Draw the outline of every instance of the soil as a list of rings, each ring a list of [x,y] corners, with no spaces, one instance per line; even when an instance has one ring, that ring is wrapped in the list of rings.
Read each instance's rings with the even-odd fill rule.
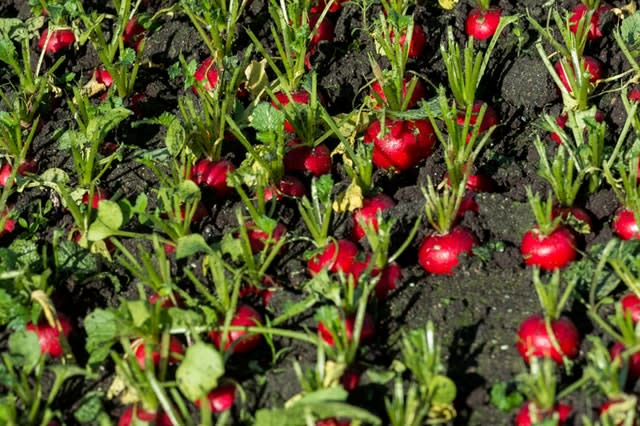
[[[434,321],[442,346],[446,374],[455,381],[458,391],[455,425],[509,424],[514,413],[504,413],[488,401],[493,384],[510,380],[526,368],[514,347],[516,330],[523,318],[540,311],[529,269],[524,266],[518,247],[523,234],[535,223],[525,196],[527,187],[546,195],[549,186],[537,175],[538,157],[532,142],[536,136],[546,138],[537,121],[542,113],[559,114],[562,101],[533,45],[539,37],[522,16],[519,35],[509,28],[498,43],[477,95],[495,108],[501,121],[476,168],[497,182],[497,191],[474,196],[480,207],[478,214],[467,213],[461,222],[475,233],[486,255],[465,258],[453,276],[428,276],[417,264],[417,248],[428,228],[423,228],[399,261],[404,271],[401,287],[377,307],[378,334],[362,358],[363,365],[387,366],[398,353],[398,333],[405,328],[421,328],[429,320]],[[371,73],[368,57],[376,52],[357,1],[350,3],[334,17],[335,43],[321,45],[313,60],[319,74],[319,89],[331,114],[345,113],[361,105]],[[147,96],[141,107],[143,117],[154,117],[165,111],[177,113],[177,96],[183,93],[183,80],[169,78],[166,70],[183,56],[186,61],[204,59],[208,53],[186,15],[179,14],[161,19],[161,24],[148,40],[136,89]],[[274,366],[267,348],[231,364],[230,374],[244,386],[249,411],[281,405],[300,390],[291,365],[294,360],[310,366],[315,360],[315,349],[286,339],[275,339],[276,346],[289,348]],[[134,159],[138,150],[162,147],[165,131],[158,125],[130,126],[138,118],[131,118],[113,132],[113,141],[130,147],[124,159],[113,166],[101,181],[101,187],[111,194],[132,200],[140,193],[152,194],[157,182],[153,174]],[[101,276],[79,278],[70,273],[59,282],[61,309],[69,314],[81,330],[83,318],[98,307],[115,306],[121,297],[135,297],[135,286],[123,270],[103,261],[99,268],[120,278],[122,286],[119,290]],[[427,54],[410,61],[409,67],[434,86],[448,85],[438,47],[445,41],[445,25],[452,25],[456,39],[465,40],[463,29],[470,2],[461,2],[451,11],[442,11],[429,3],[415,7],[416,22],[428,33]],[[376,174],[376,184],[399,203],[390,214],[397,219],[397,236],[400,241],[423,210],[421,187],[428,176],[439,181],[445,169],[439,149],[427,161],[401,175]],[[64,100],[59,100],[60,106],[51,111],[33,143],[33,153],[41,171],[55,166],[71,170],[69,153],[59,150],[53,137],[56,131],[74,124]],[[304,242],[291,243],[270,274],[283,286],[274,297],[271,309],[276,313],[288,302],[299,299],[303,253],[312,247]],[[619,204],[608,188],[591,194],[581,194],[577,204],[587,210],[597,224],[585,238],[583,251],[612,237],[608,221]],[[54,228],[66,228],[71,221],[53,191],[27,190],[16,198],[16,207],[24,218],[36,212],[37,201],[54,200],[54,208],[47,216],[47,230],[35,236],[41,245],[50,245]],[[234,211],[241,204],[237,197],[221,203],[208,198],[206,206],[211,215],[194,229],[214,243],[237,226]],[[79,394],[107,389],[114,367],[106,364],[98,380],[85,380],[63,392],[57,403],[67,424],[75,423],[72,412]],[[588,53],[607,64],[607,76],[629,69],[611,36],[588,45]],[[84,82],[100,62],[90,47],[85,46],[70,52],[59,74],[73,72]],[[610,126],[610,140],[614,140],[624,120],[624,112],[614,92],[594,99]],[[350,398],[383,417],[383,391],[364,375],[362,384]],[[548,2],[502,0],[496,3],[506,15],[528,13],[539,22],[545,22]],[[253,0],[241,25],[251,29],[269,45],[265,0]],[[0,16],[26,18],[30,12],[26,1],[1,0]],[[592,408],[598,401],[576,395],[570,424],[581,424],[580,415],[593,416]],[[304,229],[294,203],[284,202],[277,212],[289,229]],[[577,302],[563,313],[573,318],[583,334],[595,329]],[[334,236],[341,237],[350,234],[350,219],[345,216],[335,219]],[[292,327],[314,327],[312,311],[290,322]],[[81,334],[73,345],[79,360],[86,360]],[[124,409],[117,401],[107,401],[107,408],[115,417]],[[238,165],[242,154],[231,148],[226,156]],[[335,180],[346,179],[340,163],[333,170]],[[238,42],[238,52],[251,41],[241,32]],[[563,380],[564,385],[579,376],[580,365]],[[570,9],[577,1],[555,1],[559,8]],[[368,17],[378,13],[378,6],[371,7]],[[10,244],[12,237],[5,237],[3,243]],[[164,0],[158,8],[172,3]]]

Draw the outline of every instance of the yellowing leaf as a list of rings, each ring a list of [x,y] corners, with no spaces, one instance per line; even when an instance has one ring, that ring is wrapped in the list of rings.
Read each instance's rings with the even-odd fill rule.
[[[352,181],[348,188],[336,198],[332,205],[333,210],[340,213],[340,212],[353,211],[357,209],[362,207],[363,203],[363,197],[362,190],[356,181]]]
[[[438,0],[439,6],[446,10],[450,10],[454,8],[458,2],[458,0]]]

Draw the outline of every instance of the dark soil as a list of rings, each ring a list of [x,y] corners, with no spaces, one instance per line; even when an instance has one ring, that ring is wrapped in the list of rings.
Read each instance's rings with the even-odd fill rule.
[[[537,174],[538,158],[532,142],[537,135],[546,138],[536,121],[542,113],[558,114],[562,102],[534,47],[538,35],[522,18],[520,40],[509,28],[498,44],[477,96],[495,107],[501,122],[476,169],[496,180],[498,191],[475,195],[481,209],[478,214],[467,213],[462,223],[475,232],[487,254],[465,259],[452,277],[429,276],[417,265],[417,248],[427,229],[423,229],[399,261],[404,269],[403,285],[378,307],[378,334],[362,362],[387,366],[397,353],[398,332],[405,328],[422,328],[428,319],[434,322],[443,347],[444,364],[458,388],[455,425],[493,425],[509,423],[513,413],[503,413],[489,402],[489,392],[494,383],[511,380],[526,368],[514,347],[516,330],[523,318],[540,310],[529,271],[523,264],[518,247],[523,234],[535,223],[525,196],[527,186],[545,195],[548,187]],[[362,27],[362,10],[353,2],[335,16],[335,44],[322,44],[313,61],[319,72],[319,86],[331,114],[346,113],[361,105],[371,73],[368,57],[375,50],[367,29]],[[177,112],[177,96],[183,92],[182,81],[169,79],[166,71],[182,54],[186,61],[204,59],[208,52],[185,15],[167,16],[146,43],[144,62],[136,88],[147,96],[142,108],[144,117],[158,116],[162,111]],[[267,349],[251,360],[239,359],[229,372],[244,385],[249,410],[280,406],[300,390],[291,365],[296,360],[308,366],[315,361],[315,348],[278,338],[275,343],[290,350],[272,367]],[[135,160],[136,150],[160,147],[166,131],[156,125],[131,126],[132,118],[114,132],[112,141],[130,146],[127,156],[105,175],[100,185],[110,193],[133,201],[138,193],[151,193],[157,184],[154,175]],[[416,22],[429,34],[427,54],[410,62],[409,67],[435,86],[448,84],[438,49],[444,41],[446,25],[452,25],[458,40],[465,40],[463,29],[469,2],[461,2],[451,13],[429,6],[415,7]],[[417,216],[423,214],[421,187],[429,176],[438,181],[445,170],[440,151],[418,167],[401,175],[376,174],[377,184],[399,203],[391,215],[398,217],[398,240],[405,236]],[[125,272],[105,262],[100,268],[119,276],[124,287],[118,291],[104,278],[62,281],[58,286],[69,302],[58,308],[67,312],[81,329],[83,318],[98,307],[114,306],[121,297],[135,296],[135,290]],[[34,140],[33,152],[41,171],[55,166],[69,170],[72,164],[67,152],[59,151],[53,136],[57,129],[72,127],[73,119],[61,99]],[[290,245],[271,273],[284,288],[274,296],[274,310],[299,297],[303,252],[312,247],[302,241]],[[609,189],[580,197],[578,204],[591,214],[597,225],[586,238],[583,249],[612,238],[608,220],[619,205]],[[47,217],[49,229],[36,237],[43,246],[51,242],[53,228],[65,228],[71,221],[52,191],[28,190],[16,197],[16,206],[24,218],[35,211],[36,202],[54,199],[54,208]],[[239,198],[220,203],[208,199],[209,217],[193,231],[203,233],[208,241],[215,242],[236,226],[234,210],[239,204]],[[77,388],[64,392],[59,403],[69,425],[74,423],[71,411],[80,391],[107,389],[114,366],[106,365],[99,380],[80,383]],[[73,72],[84,82],[100,61],[86,45],[70,53],[60,73]],[[611,36],[588,47],[588,53],[607,63],[607,75],[613,75],[627,68]],[[613,94],[599,96],[595,101],[605,115],[613,141],[624,121],[624,112]],[[536,0],[502,1],[497,2],[505,15],[528,13],[543,23],[549,10]],[[268,41],[267,10],[263,0],[254,0],[242,24]],[[365,374],[362,387],[352,397],[374,412],[383,415],[380,388],[368,383]],[[25,1],[0,0],[0,16],[25,18],[30,13]],[[294,203],[284,203],[279,214],[290,230],[303,229]],[[572,424],[580,424],[580,414],[592,415],[593,400],[576,398]],[[594,328],[578,306],[564,313],[574,318],[583,333]],[[336,238],[350,233],[350,218],[338,217],[334,226]],[[291,323],[314,327],[312,311]],[[77,338],[77,358],[85,358],[82,336]],[[243,155],[230,149],[227,157],[239,165]],[[115,400],[108,407],[115,416],[123,409]],[[250,42],[241,32],[238,43],[238,51]],[[571,8],[576,1],[556,1],[559,8]],[[345,178],[340,165],[334,166],[334,178]]]

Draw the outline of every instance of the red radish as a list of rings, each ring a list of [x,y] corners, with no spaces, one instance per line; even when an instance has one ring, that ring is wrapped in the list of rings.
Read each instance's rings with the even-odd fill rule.
[[[407,105],[407,109],[409,109],[416,105],[419,101],[426,98],[426,90],[423,84],[420,80],[417,80],[413,91],[410,99]],[[379,81],[374,81],[371,86],[371,89],[373,93],[377,94],[384,104],[386,104],[387,100],[383,90],[382,86]],[[403,79],[402,92],[403,96],[406,96],[407,94],[408,85],[410,81],[410,77],[406,77]],[[373,107],[376,109],[380,109],[382,105],[377,104]],[[371,96],[377,101],[374,95]]]
[[[604,425],[623,426],[625,425],[625,419],[620,417],[620,412],[618,406],[620,403],[620,408],[624,407],[625,403],[625,399],[610,399],[601,404],[598,408],[598,416],[602,419],[608,412],[608,422],[603,422]],[[633,426],[638,426],[638,419],[636,418],[632,425]]]
[[[275,198],[277,200],[281,200],[283,196],[286,196],[294,198],[300,198],[306,195],[306,189],[303,182],[295,176],[288,175],[283,177],[279,183],[277,188],[271,187],[265,188],[263,195],[265,201],[269,201]]]
[[[423,53],[426,46],[426,41],[427,37],[423,29],[418,24],[414,24],[413,29],[412,36],[410,44],[408,51],[408,58],[415,58],[419,57]],[[398,43],[403,46],[406,42],[407,38],[406,32],[403,32],[398,39]],[[392,30],[390,33],[390,38],[393,44],[395,36]]]
[[[45,320],[42,320],[36,325],[30,322],[26,326],[26,330],[35,333],[38,337],[39,342],[42,354],[48,354],[56,359],[63,355],[63,347],[60,341],[60,332],[56,327],[52,326]],[[62,329],[62,333],[66,339],[73,329],[73,325],[67,317],[59,313],[58,318]]]
[[[632,102],[640,102],[640,88],[636,87],[635,87],[628,92],[627,96],[629,101]]]
[[[628,358],[627,365],[628,369],[627,380],[629,382],[635,382],[640,376],[640,351],[631,354]],[[623,343],[619,342],[615,342],[611,347],[609,351],[610,356],[612,360],[622,357],[622,353],[628,349]]]
[[[524,235],[522,239],[520,248],[526,265],[536,265],[545,270],[553,270],[565,267],[577,257],[575,234],[571,230],[565,226],[560,226],[547,235],[543,235],[537,228],[527,231]]]
[[[331,418],[330,418],[319,420],[315,422],[315,426],[350,426],[352,421],[348,420],[338,420],[337,418],[333,417]]]
[[[483,8],[473,8],[467,16],[465,27],[467,35],[478,40],[484,40],[494,35],[500,22],[501,14],[501,10],[497,8],[481,9]]]
[[[308,172],[313,175],[318,177],[331,171],[332,164],[331,153],[329,149],[326,145],[322,144],[312,147],[301,144],[299,140],[292,140],[287,143],[288,150],[283,157],[284,166],[286,172]]]
[[[469,229],[461,226],[457,226],[445,234],[440,235],[436,234],[426,236],[419,247],[418,258],[420,264],[424,270],[432,274],[445,275],[451,275],[454,269],[459,263],[459,258],[462,254],[471,255],[472,249],[478,242],[476,238]]]
[[[236,388],[234,384],[223,384],[214,389],[206,396],[211,413],[220,413],[228,410],[234,405]],[[196,407],[200,408],[201,404],[201,400],[196,400],[195,403]]]
[[[375,335],[375,323],[372,316],[368,313],[365,313],[360,334],[360,342],[367,342],[373,339]],[[327,345],[332,346],[335,344],[333,336],[330,331],[323,322],[319,322],[318,327],[318,334]],[[355,323],[355,315],[349,315],[344,321],[347,340],[351,341],[353,335],[353,331]]]
[[[600,61],[590,56],[583,56],[585,70],[589,75],[589,82],[593,84],[598,80],[602,78],[603,72],[602,70],[603,66]],[[572,91],[566,74],[561,61],[555,62],[554,68],[566,90],[570,92]],[[575,73],[572,64],[568,62],[567,66],[575,79]]]
[[[327,0],[316,0],[310,10],[311,14],[318,14],[323,12],[328,2]],[[342,4],[350,0],[336,0],[330,6],[328,12],[332,13],[336,12],[342,9]]]
[[[25,159],[18,167],[17,175],[24,176],[30,174],[37,173],[37,162],[32,159]],[[12,171],[12,167],[10,163],[4,161],[0,167],[0,187],[4,187],[7,183]]]
[[[233,353],[248,353],[257,347],[262,342],[262,336],[259,334],[253,334],[246,331],[228,331],[225,345],[222,349],[222,331],[215,330],[208,333],[213,343],[220,349],[228,350],[233,343]],[[245,327],[260,326],[263,322],[262,316],[253,308],[246,304],[239,304],[234,315],[231,320],[230,326],[241,326]]]
[[[527,318],[521,323],[517,335],[517,339],[516,348],[525,362],[529,363],[533,357],[549,357],[558,364],[563,364],[563,356],[573,360],[578,355],[580,344],[580,336],[578,331],[573,322],[568,317],[562,317],[551,321],[550,328],[555,338],[553,339],[549,334],[546,325],[544,317],[537,314]]]
[[[354,243],[348,240],[341,239],[334,242],[330,242],[327,246],[325,246],[322,252],[317,254],[308,261],[307,266],[310,273],[314,275],[319,272],[324,268],[333,273],[340,271],[345,273],[349,272],[353,264],[358,253],[358,248]]]
[[[96,188],[93,193],[91,201],[91,206],[93,209],[97,209],[101,201],[109,198],[107,191]],[[85,192],[83,195],[81,200],[82,204],[87,205],[89,204],[89,192]]]
[[[630,316],[634,324],[637,324],[640,320],[640,298],[637,294],[633,293],[627,293],[621,298],[620,302],[622,309],[623,314]]]
[[[612,223],[612,227],[617,236],[623,240],[640,239],[640,231],[633,211],[629,209],[621,209],[616,214]]]
[[[476,100],[473,105],[469,124],[472,130],[479,134],[498,124],[499,121],[498,116],[495,110],[485,102],[481,100]],[[463,126],[465,121],[465,112],[463,111],[458,113],[457,122],[460,126]],[[483,105],[486,105],[485,112],[481,123],[477,126],[478,115]],[[467,143],[470,140],[472,133],[470,132],[467,136]]]
[[[593,221],[591,217],[588,212],[581,208],[576,206],[572,207],[568,207],[554,206],[552,210],[552,218],[561,217],[565,223],[570,219],[574,218],[573,219],[581,222],[588,227],[589,231],[593,228]]]
[[[383,127],[380,120],[373,121],[368,127],[364,136],[364,143],[374,143],[372,162],[379,168],[386,169],[394,169],[399,172],[407,170],[429,156],[432,152],[435,144],[436,138],[433,128],[427,119],[412,120],[405,120],[385,118]]]
[[[129,426],[136,423],[137,425],[138,421],[143,422],[153,422],[157,420],[158,416],[156,412],[148,411],[139,406],[129,405],[119,418],[118,426]],[[134,421],[134,410],[136,415],[136,421]]]
[[[174,307],[176,306],[181,307],[183,304],[183,299],[178,295],[174,294],[175,304],[172,298],[168,296],[161,296],[157,293],[153,293],[148,296],[148,302],[153,305],[157,304],[159,303],[161,307],[166,308]]]
[[[270,236],[268,233],[257,227],[253,221],[248,221],[246,224],[247,232],[251,249],[253,254],[261,252],[265,247],[268,240],[272,246],[281,239],[283,235],[287,232],[287,228],[282,223],[278,223]]]
[[[310,51],[313,53],[316,47],[319,43],[323,41],[332,42],[334,38],[334,26],[332,22],[329,18],[325,16],[318,26],[317,30],[312,36],[310,43]],[[320,13],[316,14],[313,13],[309,15],[309,26],[310,30],[314,29],[320,17]]]
[[[568,120],[567,114],[562,114],[556,117],[556,122],[560,129],[564,129]],[[605,117],[601,111],[597,110],[594,115],[595,121],[599,123],[604,121]],[[562,142],[561,136],[554,132],[549,136],[555,143],[561,144]]]
[[[601,3],[593,12],[589,26],[589,30],[587,36],[589,40],[595,40],[601,38],[602,36],[600,19],[602,15],[608,12],[612,7],[606,3]],[[573,8],[569,21],[570,23],[570,30],[575,33],[577,33],[579,22],[589,10],[586,4],[580,3]]]
[[[53,31],[47,43],[48,29],[45,29],[41,34],[38,44],[40,50],[44,49],[47,54],[55,54],[62,50],[66,49],[73,45],[76,39],[73,31],[69,28],[65,28],[63,29],[58,29]],[[47,44],[45,49],[45,43]]]
[[[146,97],[144,93],[134,93],[130,98],[130,105],[131,109],[136,117],[141,117],[145,114],[145,109]]]
[[[356,389],[360,382],[360,378],[361,374],[359,370],[354,367],[350,367],[345,370],[340,379],[340,383],[347,392],[352,392]]]
[[[95,70],[94,74],[96,82],[102,84],[107,88],[111,87],[113,83],[113,79],[111,75],[107,70],[102,67],[100,67]]]
[[[137,17],[134,17],[128,21],[125,27],[123,34],[123,40],[126,45],[133,48],[137,51],[144,37],[146,30],[139,22]]]
[[[245,299],[255,295],[259,298],[263,306],[268,306],[271,299],[275,292],[278,285],[271,276],[265,275],[262,280],[261,287],[252,284],[248,284],[240,288],[239,295],[239,299]]]
[[[466,213],[469,212],[474,213],[478,213],[480,208],[477,202],[475,201],[473,193],[469,193],[464,196],[461,202],[460,206],[456,214],[457,218],[463,218]]]
[[[168,364],[178,364],[181,358],[174,356],[184,354],[184,347],[180,340],[173,336],[170,336],[169,349]],[[140,343],[137,347],[134,354],[141,369],[145,369],[145,363],[146,351],[144,343]],[[158,343],[158,351],[151,351],[151,358],[152,362],[155,366],[159,365],[161,357]]]
[[[299,90],[291,93],[291,99],[294,103],[299,104],[308,104],[310,101],[310,95],[307,91],[303,90]],[[290,100],[286,93],[282,92],[278,92],[274,95],[278,102],[272,102],[272,104],[276,109],[285,108],[289,104]],[[287,120],[285,120],[284,125],[285,130],[290,133],[296,132],[291,123]]]
[[[2,230],[0,230],[0,237],[13,232],[15,229],[16,223],[15,219],[7,218],[4,223],[4,226]],[[9,213],[9,209],[5,209],[0,215],[5,218]]]
[[[563,403],[558,403],[551,409],[543,410],[537,407],[535,403],[531,402],[526,402],[520,408],[514,420],[514,425],[519,426],[529,426],[541,424],[542,421],[551,419],[555,414],[557,418],[556,426],[563,426],[568,419],[572,411],[572,407]]]
[[[199,82],[203,82],[204,90],[209,91],[215,88],[217,84],[219,76],[219,71],[217,67],[213,64],[213,57],[209,57],[203,61],[197,69],[194,75],[195,80]],[[194,85],[192,88],[193,93],[197,95],[197,87]]]
[[[371,272],[371,277],[374,278],[380,276],[375,288],[375,295],[377,300],[381,301],[385,299],[389,293],[397,287],[397,283],[402,277],[402,268],[397,263],[393,262],[386,265],[380,273],[379,268],[373,268]],[[368,267],[370,260],[370,256],[364,261],[355,261],[351,266],[349,273],[353,276],[356,283],[357,284],[362,274]]]
[[[212,161],[208,159],[202,159],[197,161],[191,170],[190,179],[194,181],[196,184],[213,189],[217,197],[225,197],[229,195],[233,192],[233,188],[227,185],[227,176],[235,170],[235,166],[230,162],[226,160]]]
[[[352,216],[354,226],[352,235],[354,240],[357,241],[365,236],[365,232],[361,225],[361,222],[371,225],[377,233],[378,229],[377,214],[394,207],[395,203],[392,198],[384,194],[377,194],[379,195],[364,199],[363,206],[355,211]]]
[[[496,182],[491,178],[487,176],[480,174],[473,174],[468,177],[465,188],[472,192],[494,192],[497,186]],[[451,184],[448,173],[445,173],[445,178],[448,184]]]

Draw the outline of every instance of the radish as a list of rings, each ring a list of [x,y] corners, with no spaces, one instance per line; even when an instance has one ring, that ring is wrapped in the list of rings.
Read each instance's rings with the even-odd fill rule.
[[[360,382],[361,373],[357,368],[353,367],[348,367],[344,372],[340,378],[340,383],[346,391],[350,393],[354,391],[358,386]]]
[[[181,358],[174,355],[184,355],[185,350],[183,345],[177,337],[170,336],[168,363],[170,365],[179,363]],[[142,343],[138,344],[134,353],[137,361],[141,369],[145,370],[145,361],[146,353],[145,344],[141,342]],[[158,350],[153,350],[151,353],[151,358],[153,365],[158,366],[160,363],[161,355],[158,346]]]
[[[228,332],[224,348],[222,348],[222,331],[215,330],[208,333],[213,343],[220,349],[229,350],[233,343],[233,353],[248,353],[257,347],[262,342],[262,336],[259,334],[254,334],[239,330]],[[263,322],[263,317],[253,308],[246,304],[239,304],[230,322],[230,326],[245,326],[243,327],[260,326]]]
[[[374,289],[376,298],[379,301],[385,300],[388,294],[397,287],[397,283],[402,277],[402,268],[397,263],[393,262],[386,265],[380,273],[380,268],[373,268],[371,272],[371,278],[379,277],[378,281]],[[370,256],[364,261],[355,261],[351,266],[349,272],[353,277],[357,285],[361,275],[368,267],[370,260]]]
[[[15,219],[9,218],[5,219],[3,230],[2,228],[0,231],[0,237],[4,236],[4,235],[12,233],[15,229],[16,223]],[[0,214],[2,217],[6,217],[9,213],[9,209],[8,208],[4,210]]]
[[[471,255],[472,249],[478,242],[477,239],[469,229],[458,225],[446,233],[440,234],[427,235],[423,240],[419,247],[418,256],[419,263],[425,271],[433,274],[444,275],[452,275],[454,269],[459,263],[459,258],[462,254]]]
[[[617,236],[623,240],[640,239],[640,231],[633,211],[629,209],[621,209],[616,214],[612,223],[612,227]]]
[[[568,121],[568,117],[566,113],[556,116],[556,123],[561,129],[565,128]],[[595,121],[599,123],[604,121],[605,117],[601,111],[597,110],[594,115]],[[554,132],[549,136],[555,143],[561,144],[562,140],[559,134]]]
[[[621,298],[620,303],[624,316],[629,315],[635,325],[640,321],[640,298],[637,294],[633,293],[627,293]]]
[[[317,30],[312,36],[310,42],[310,51],[312,55],[315,51],[315,50],[319,43],[323,41],[332,42],[334,38],[334,26],[331,20],[326,16],[325,17],[318,26]],[[309,25],[310,31],[314,29],[320,17],[321,13],[311,13],[308,18],[309,20]]]
[[[245,225],[247,229],[247,232],[252,253],[255,254],[261,252],[265,247],[269,240],[271,245],[274,244],[281,239],[283,235],[287,232],[287,228],[281,223],[278,222],[271,235],[256,226],[253,221],[248,221]]]
[[[384,127],[380,120],[373,121],[366,130],[364,137],[364,143],[374,143],[372,162],[380,169],[393,169],[399,172],[407,170],[429,156],[433,151],[436,139],[433,128],[429,121],[425,119],[413,120],[405,120],[384,118]]]
[[[274,94],[274,95],[278,102],[273,101],[271,104],[277,109],[284,108],[288,105],[291,100],[295,103],[298,104],[309,104],[310,100],[310,95],[307,91],[303,90],[299,90],[291,93],[291,98],[290,100],[288,95],[284,92],[278,92]],[[292,124],[287,120],[285,120],[284,125],[285,130],[290,133],[294,133],[295,130]]]
[[[352,421],[348,420],[338,420],[337,418],[333,417],[331,418],[330,418],[319,420],[315,422],[315,426],[350,426]]]
[[[417,80],[410,99],[407,105],[407,109],[411,109],[414,106],[421,100],[426,98],[426,90],[424,84],[419,80]],[[377,98],[373,94],[374,92],[385,105],[387,103],[387,99],[380,81],[374,81],[371,86],[372,96],[376,102],[374,106],[375,109],[380,109],[384,105],[381,105],[377,102]],[[403,77],[402,90],[403,97],[406,97],[407,93],[407,87],[411,79],[408,77]]]
[[[466,34],[478,40],[484,40],[494,35],[500,22],[501,14],[501,10],[498,8],[473,8],[467,16],[465,26]]]
[[[306,189],[303,182],[295,176],[288,175],[283,177],[279,183],[277,188],[271,186],[264,189],[264,201],[269,201],[275,198],[277,200],[281,200],[283,196],[286,196],[294,198],[300,198],[306,195]]]
[[[547,235],[545,235],[536,227],[526,232],[522,239],[520,249],[526,265],[535,265],[545,270],[552,270],[565,267],[577,257],[576,242],[575,234],[571,230],[565,226],[558,226]]]
[[[593,12],[591,16],[591,20],[589,24],[589,30],[587,36],[589,40],[595,40],[603,37],[601,30],[601,17],[611,9],[610,5],[606,3],[601,3]],[[589,7],[583,3],[578,3],[573,9],[569,19],[570,25],[570,29],[573,33],[577,33],[579,22],[589,10]]]
[[[65,28],[54,30],[47,43],[47,39],[49,31],[48,28],[42,32],[38,42],[38,46],[40,50],[44,49],[47,54],[55,54],[72,46],[76,40],[74,33],[70,28]]]
[[[309,271],[313,276],[325,268],[330,272],[335,273],[340,271],[345,273],[349,272],[353,264],[358,253],[358,248],[354,243],[348,240],[341,239],[326,245],[322,251],[314,256],[308,261],[307,266]]]
[[[561,317],[551,321],[550,327],[555,339],[552,339],[548,332],[545,320],[542,315],[536,314],[525,319],[520,325],[518,330],[516,347],[521,356],[526,363],[530,363],[533,357],[549,357],[558,364],[562,364],[564,356],[572,360],[578,355],[580,344],[580,336],[578,331],[573,322],[568,317]]]
[[[217,387],[207,394],[206,398],[208,402],[211,413],[220,413],[228,410],[233,406],[235,399],[236,386],[233,384],[224,384]],[[200,408],[202,403],[200,399],[195,401],[196,408]]]
[[[113,83],[113,79],[111,75],[107,70],[102,67],[98,68],[94,71],[94,76],[97,83],[102,84],[107,88],[111,87]]]
[[[49,324],[45,319],[35,325],[29,321],[26,326],[27,331],[35,333],[38,338],[42,354],[47,354],[55,358],[61,357],[63,353],[63,346],[60,341],[60,332],[56,327]],[[57,318],[60,324],[65,339],[70,334],[73,329],[73,326],[71,322],[66,316],[59,314]]]
[[[555,423],[548,423],[558,426],[563,426],[568,419],[572,411],[572,406],[562,403],[555,404],[551,410],[543,410],[536,406],[536,404],[532,402],[525,402],[519,410],[514,420],[514,425],[519,426],[529,426],[541,424],[545,420],[549,420],[555,417],[558,421]]]
[[[118,426],[128,426],[137,424],[140,422],[156,422],[156,425],[160,426],[161,422],[158,422],[158,413],[145,410],[145,409],[139,406],[134,405],[130,405],[121,415],[118,422]],[[171,422],[167,423],[163,423],[163,425],[172,426]],[[134,410],[136,419],[134,420]]]
[[[166,308],[175,307],[175,306],[179,307],[183,306],[184,302],[181,296],[174,294],[173,299],[169,296],[161,296],[157,293],[153,293],[148,296],[148,302],[153,305],[157,304],[159,303],[161,307]],[[173,301],[175,298],[175,303]]]
[[[365,232],[360,223],[365,223],[371,226],[376,233],[378,231],[377,212],[383,212],[394,207],[395,203],[392,198],[384,194],[379,194],[372,197],[364,199],[362,207],[354,211],[352,217],[354,225],[352,234],[353,240],[357,241],[365,236]]]
[[[368,313],[365,313],[360,334],[360,342],[367,342],[373,339],[376,332],[375,327],[375,323],[372,316]],[[329,329],[323,322],[319,322],[318,327],[318,334],[326,344],[333,347],[335,343],[334,341],[334,337]],[[353,331],[355,323],[355,315],[349,315],[344,320],[344,325],[347,338],[350,342],[353,336]]]
[[[426,34],[422,28],[418,25],[414,23],[410,44],[408,50],[408,58],[415,58],[419,57],[423,53],[426,46],[426,42],[427,38]],[[407,40],[406,30],[400,36],[397,42],[403,47]],[[394,32],[391,30],[390,35],[391,42],[394,43]]]
[[[28,174],[32,174],[37,173],[37,162],[32,159],[25,159],[18,167],[17,175],[24,176]],[[0,187],[6,186],[12,172],[12,168],[11,164],[7,162],[3,162],[0,168]]]
[[[226,160],[213,161],[208,159],[198,160],[191,170],[190,179],[198,185],[204,186],[213,189],[217,197],[225,197],[229,195],[233,192],[233,188],[227,185],[227,176],[235,170],[235,166],[230,162]]]
[[[137,17],[134,17],[128,21],[126,25],[122,36],[123,38],[124,44],[135,49],[137,52],[144,37],[146,30],[139,22]]]
[[[107,191],[96,188],[93,193],[91,200],[91,206],[93,209],[97,209],[101,201],[109,198]],[[83,195],[81,200],[82,204],[87,205],[89,204],[89,192],[85,192]]]
[[[600,61],[590,56],[583,56],[585,70],[589,75],[589,82],[593,84],[598,80],[602,78],[603,72],[603,66]],[[554,68],[563,85],[569,93],[573,92],[561,61],[557,61],[554,66]],[[576,78],[572,63],[569,63],[564,67],[569,69],[574,74],[573,77]]]
[[[219,70],[213,63],[214,60],[212,56],[203,61],[197,69],[194,75],[195,80],[199,82],[203,82],[203,86],[205,91],[209,91],[213,90],[216,86],[218,81],[219,75]],[[197,87],[193,84],[192,89],[193,93],[197,95]]]
[[[593,221],[591,217],[588,212],[581,208],[576,206],[570,207],[554,206],[552,212],[552,218],[560,217],[565,223],[571,219],[579,221],[587,227],[589,231],[593,228]]]
[[[627,360],[624,360],[628,363],[627,366],[628,370],[627,377],[627,382],[635,382],[640,376],[640,351],[637,351],[629,356]],[[609,351],[610,356],[612,360],[614,360],[621,357],[623,352],[627,350],[627,348],[624,343],[619,342],[615,342],[611,347]]]
[[[481,100],[476,100],[473,105],[469,125],[473,128],[477,135],[484,132],[490,128],[497,125],[499,122],[498,116],[495,110],[485,102]],[[457,116],[457,121],[458,125],[463,126],[465,121],[465,112],[459,112]],[[477,123],[478,115],[484,105],[486,105],[485,113],[480,124],[478,126]],[[472,133],[470,132],[467,136],[467,143],[471,139]]]
[[[636,87],[629,91],[627,97],[630,102],[640,102],[640,88]]]
[[[287,144],[288,149],[283,158],[285,171],[289,173],[294,172],[307,172],[317,177],[329,173],[331,170],[332,164],[331,153],[329,149],[326,145],[322,144],[312,147],[303,144],[298,140],[289,140]]]
[[[327,0],[316,0],[310,10],[311,14],[318,14],[323,12],[328,2]],[[333,13],[341,10],[343,6],[342,4],[347,2],[350,0],[335,0],[329,8],[328,12]]]

